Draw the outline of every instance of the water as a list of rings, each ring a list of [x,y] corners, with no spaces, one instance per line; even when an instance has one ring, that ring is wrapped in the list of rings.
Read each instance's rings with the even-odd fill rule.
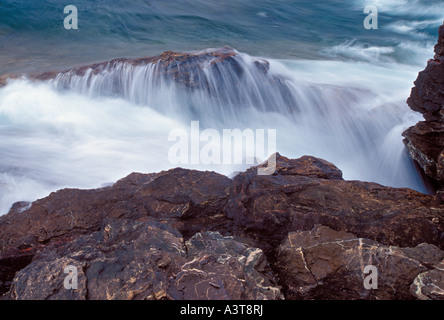
[[[63,187],[93,188],[109,184],[134,171],[153,172],[174,167],[167,159],[169,146],[168,133],[175,128],[189,130],[190,120],[199,120],[203,128],[254,128],[275,128],[277,132],[277,150],[290,158],[307,154],[321,157],[336,164],[344,173],[344,178],[372,181],[391,186],[412,188],[422,192],[427,192],[405,151],[401,132],[421,119],[421,115],[411,111],[405,103],[418,72],[433,55],[433,48],[444,13],[440,1],[378,1],[371,3],[379,7],[379,30],[364,30],[364,1],[230,1],[116,1],[75,1],[79,12],[79,30],[64,30],[63,4],[56,0],[34,1],[1,0],[0,7],[0,74],[64,69],[119,57],[137,57],[155,55],[167,50],[192,51],[229,45],[239,52],[237,59],[245,75],[240,79],[227,67],[217,74],[207,71],[205,76],[210,85],[210,93],[204,90],[187,91],[153,75],[154,65],[132,67],[122,64],[91,77],[73,77],[61,74],[54,80],[34,84],[25,79],[12,81],[0,91],[0,214],[5,214],[15,201],[32,201]],[[243,169],[236,166],[190,165],[185,167],[216,171],[226,174]],[[262,57],[271,63],[268,76],[254,68],[253,61]],[[269,85],[267,76],[284,79],[280,85]],[[117,90],[110,84],[117,80],[121,83]]]

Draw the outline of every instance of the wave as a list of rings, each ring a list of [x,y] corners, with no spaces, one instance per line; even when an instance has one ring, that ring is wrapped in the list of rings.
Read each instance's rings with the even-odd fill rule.
[[[442,18],[442,2],[439,0],[430,0],[426,1],[420,0],[375,0],[370,3],[379,9],[377,10],[385,14],[393,16],[402,16],[425,17],[431,17]],[[367,0],[355,0],[357,4],[363,7],[369,4]]]
[[[211,58],[168,62],[159,60],[136,64],[123,59],[60,73],[53,79],[37,83],[24,79],[10,81],[6,87],[0,89],[0,173],[0,184],[5,186],[0,197],[0,212],[4,214],[15,201],[30,201],[63,187],[94,188],[114,181],[134,171],[151,172],[168,169],[174,166],[168,160],[169,143],[167,134],[174,129],[189,130],[190,120],[199,120],[203,128],[226,129],[277,129],[277,151],[286,156],[293,157],[312,155],[329,160],[343,170],[345,178],[372,181],[396,187],[407,187],[427,192],[404,149],[400,132],[419,120],[419,116],[411,111],[404,102],[416,73],[414,68],[392,68],[335,61],[301,61],[264,59],[237,52],[224,61],[212,56],[212,49],[192,54],[197,57],[207,56]],[[228,175],[247,166],[241,165],[184,165],[183,167],[215,171]]]

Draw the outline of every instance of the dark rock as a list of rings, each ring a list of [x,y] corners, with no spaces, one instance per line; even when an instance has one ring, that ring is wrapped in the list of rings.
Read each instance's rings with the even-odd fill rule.
[[[185,254],[182,237],[178,231],[165,224],[149,222],[121,220],[105,227],[101,230],[81,237],[56,249],[49,247],[35,256],[31,264],[17,274],[9,294],[10,298],[15,299],[102,299],[167,298],[166,290],[169,284],[169,275],[179,270],[179,266],[185,262]],[[78,289],[68,290],[64,288],[64,280],[67,275],[63,272],[67,266],[74,266],[78,273]]]
[[[444,58],[444,24],[442,27],[441,25],[438,31],[438,41],[434,48],[435,55],[434,58],[436,60],[443,62]]]
[[[438,266],[444,256],[444,252],[432,245],[423,244],[413,248],[389,247],[368,239],[359,238],[354,235],[343,231],[339,232],[326,227],[317,225],[309,231],[290,232],[279,249],[276,262],[281,280],[287,287],[287,298],[303,299],[411,299],[410,286],[421,273]],[[365,268],[369,265],[376,267],[377,288],[373,289],[364,288],[364,280],[371,272],[365,273]],[[443,271],[435,277],[444,275]]]
[[[218,233],[206,232],[195,234],[186,244],[189,262],[183,266],[181,271],[175,278],[175,285],[178,291],[183,293],[182,299],[190,300],[217,300],[223,299],[248,300],[275,300],[283,298],[274,275],[261,249],[254,248],[237,241],[231,237],[223,237]]]
[[[233,219],[236,225],[250,235],[254,235],[259,241],[264,240],[261,246],[268,253],[285,238],[289,232],[296,230],[310,230],[318,223],[336,230],[342,230],[389,245],[404,246],[415,246],[423,242],[431,243],[443,248],[444,243],[441,237],[444,227],[443,222],[435,223],[431,220],[437,217],[442,217],[444,207],[436,202],[434,198],[409,189],[398,189],[385,187],[375,183],[342,180],[339,169],[327,162],[311,157],[306,157],[296,160],[291,160],[278,155],[276,159],[276,174],[270,176],[258,175],[255,167],[237,175],[233,180],[229,200],[225,210],[227,217]]]
[[[34,202],[30,208],[22,212],[14,211],[0,218],[0,250],[5,251],[11,248],[43,244],[54,241],[67,235],[78,235],[97,230],[110,221],[121,219],[148,217],[161,221],[171,220],[171,224],[186,234],[192,234],[202,229],[202,225],[208,222],[209,228],[220,223],[227,223],[226,219],[220,220],[228,196],[226,192],[231,181],[229,178],[213,172],[202,172],[180,169],[173,169],[164,172],[142,176],[133,174],[119,181],[113,187],[93,190],[66,189],[53,193],[46,198]],[[199,225],[193,224],[198,219]]]
[[[414,110],[423,114],[426,121],[438,121],[442,122],[444,115],[442,110],[444,105],[444,64],[442,64],[444,57],[443,47],[444,39],[444,24],[439,29],[438,41],[435,47],[435,54],[434,59],[429,60],[425,69],[419,73],[418,77],[415,82],[415,86],[412,90],[411,95],[407,101],[408,105]]]
[[[9,289],[12,284],[13,279],[17,271],[19,271],[27,266],[31,262],[34,255],[32,253],[22,252],[18,251],[13,254],[8,255],[10,256],[3,256],[0,260],[0,296],[6,293]]]
[[[78,238],[72,242],[56,249],[48,248],[37,255],[30,264],[16,275],[8,297],[15,299],[87,299],[96,300],[197,299],[281,299],[280,289],[275,286],[276,281],[269,271],[269,265],[260,249],[249,247],[230,238],[226,238],[217,233],[208,232],[196,235],[185,244],[180,233],[167,224],[155,222],[121,220],[105,227],[101,230]],[[68,289],[64,288],[64,280],[67,275],[64,271],[66,266],[74,266],[78,273],[78,289]]]
[[[41,73],[33,73],[26,76],[30,79],[40,81],[57,78],[62,86],[69,87],[70,80],[74,76],[83,76],[88,73],[92,75],[98,74],[105,71],[116,69],[119,65],[136,66],[152,64],[155,65],[154,71],[156,75],[165,79],[174,81],[177,84],[188,89],[204,89],[209,90],[210,85],[204,71],[207,67],[211,68],[214,72],[219,73],[223,70],[229,70],[233,73],[225,71],[225,74],[231,74],[238,78],[243,75],[244,69],[237,58],[238,52],[232,48],[227,46],[220,48],[187,53],[168,51],[164,52],[158,56],[138,58],[117,58],[110,61],[102,62],[88,65],[63,71],[49,71]],[[261,74],[266,75],[269,70],[269,62],[265,60],[261,59],[254,62],[254,65]],[[6,84],[7,79],[13,79],[21,76],[12,74],[0,76],[0,87]],[[115,91],[119,91],[119,79],[115,79]]]
[[[435,54],[434,59],[429,60],[425,69],[419,73],[407,102],[411,109],[422,113],[426,121],[420,122],[403,133],[405,143],[409,151],[411,156],[419,165],[424,172],[428,176],[438,183],[438,187],[442,187],[444,183],[444,175],[442,165],[442,159],[444,147],[444,59],[443,45],[444,41],[444,25],[439,28],[438,42],[435,47]]]
[[[342,180],[342,171],[333,164],[325,160],[309,156],[304,156],[298,159],[289,159],[276,152],[276,166],[275,173],[282,175],[299,175],[317,178],[337,180]],[[271,160],[268,160],[262,164],[257,167],[261,168],[268,167]],[[256,169],[255,168],[248,170],[253,173]]]

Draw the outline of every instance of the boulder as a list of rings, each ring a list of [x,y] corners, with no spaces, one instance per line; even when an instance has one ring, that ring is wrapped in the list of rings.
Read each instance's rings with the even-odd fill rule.
[[[68,300],[106,300],[199,299],[246,299],[250,300],[281,299],[282,295],[270,270],[268,263],[261,250],[236,242],[232,237],[223,237],[218,233],[206,232],[197,234],[185,243],[180,233],[168,224],[148,221],[120,220],[90,234],[79,237],[73,241],[57,248],[51,246],[38,253],[30,264],[16,275],[8,295],[10,299],[25,300]],[[74,267],[77,272],[77,288],[65,287],[66,267]]]
[[[230,184],[231,180],[225,176],[212,172],[202,172],[177,168],[160,173],[143,175],[134,173],[116,183],[111,187],[92,190],[66,189],[55,192],[43,199],[35,201],[28,210],[11,210],[7,215],[0,217],[0,250],[5,252],[13,248],[30,249],[52,242],[98,230],[109,222],[121,219],[135,219],[143,217],[148,217],[158,221],[169,221],[183,233],[192,235],[198,231],[202,230],[202,226],[208,222],[208,226],[227,223],[226,219],[220,220],[228,195],[226,191]]]
[[[423,300],[444,300],[444,260],[439,264],[432,269],[418,275],[414,280],[410,288],[410,293],[417,298]]]
[[[176,168],[158,173],[134,173],[106,188],[91,190],[65,189],[54,193],[29,205],[22,203],[15,204],[9,213],[0,217],[0,294],[2,299],[229,299],[243,300],[278,299],[419,299],[441,299],[440,295],[444,241],[444,205],[438,198],[408,189],[385,187],[375,183],[344,180],[340,169],[330,162],[310,156],[292,160],[276,153],[276,168],[270,175],[260,175],[258,168],[267,166],[268,162],[239,173],[232,180],[217,173]],[[380,272],[379,287],[375,292],[362,288],[362,263],[374,264]],[[78,271],[78,288],[69,290],[64,288],[65,269],[69,265]]]
[[[277,284],[277,280],[262,250],[250,246],[232,237],[223,237],[217,232],[205,232],[197,234],[186,242],[187,254],[189,262],[182,268],[175,278],[175,289],[182,293],[181,299],[192,300],[281,300],[283,296]]]
[[[252,168],[234,177],[231,187],[230,195],[225,211],[227,217],[233,219],[236,226],[245,232],[256,237],[266,252],[270,251],[284,239],[289,232],[296,230],[311,230],[317,223],[336,230],[350,232],[360,237],[374,240],[387,245],[406,246],[416,246],[424,241],[444,248],[444,224],[442,218],[444,207],[433,197],[409,189],[385,187],[375,183],[343,180],[339,169],[329,162],[311,157],[303,157],[297,160],[291,160],[278,154],[276,158],[276,171],[272,176],[257,175],[257,168]]]

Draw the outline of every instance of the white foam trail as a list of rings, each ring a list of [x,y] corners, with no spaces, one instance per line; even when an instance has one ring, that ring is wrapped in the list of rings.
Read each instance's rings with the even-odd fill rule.
[[[359,6],[363,8],[367,5],[370,4],[377,7],[379,12],[380,12],[395,16],[411,16],[418,17],[429,16],[433,17],[442,18],[442,2],[440,1],[407,0],[372,0],[371,3],[367,0],[355,0],[355,3]]]
[[[66,187],[91,188],[99,187],[105,183],[113,182],[134,171],[154,172],[169,168],[166,155],[169,147],[165,143],[169,130],[182,126],[173,120],[167,118],[148,108],[141,108],[121,99],[92,99],[72,93],[61,93],[56,91],[48,84],[32,84],[26,81],[15,81],[0,91],[0,185],[2,185],[0,196],[0,212],[4,214],[15,201],[31,201],[47,195],[51,191]]]

